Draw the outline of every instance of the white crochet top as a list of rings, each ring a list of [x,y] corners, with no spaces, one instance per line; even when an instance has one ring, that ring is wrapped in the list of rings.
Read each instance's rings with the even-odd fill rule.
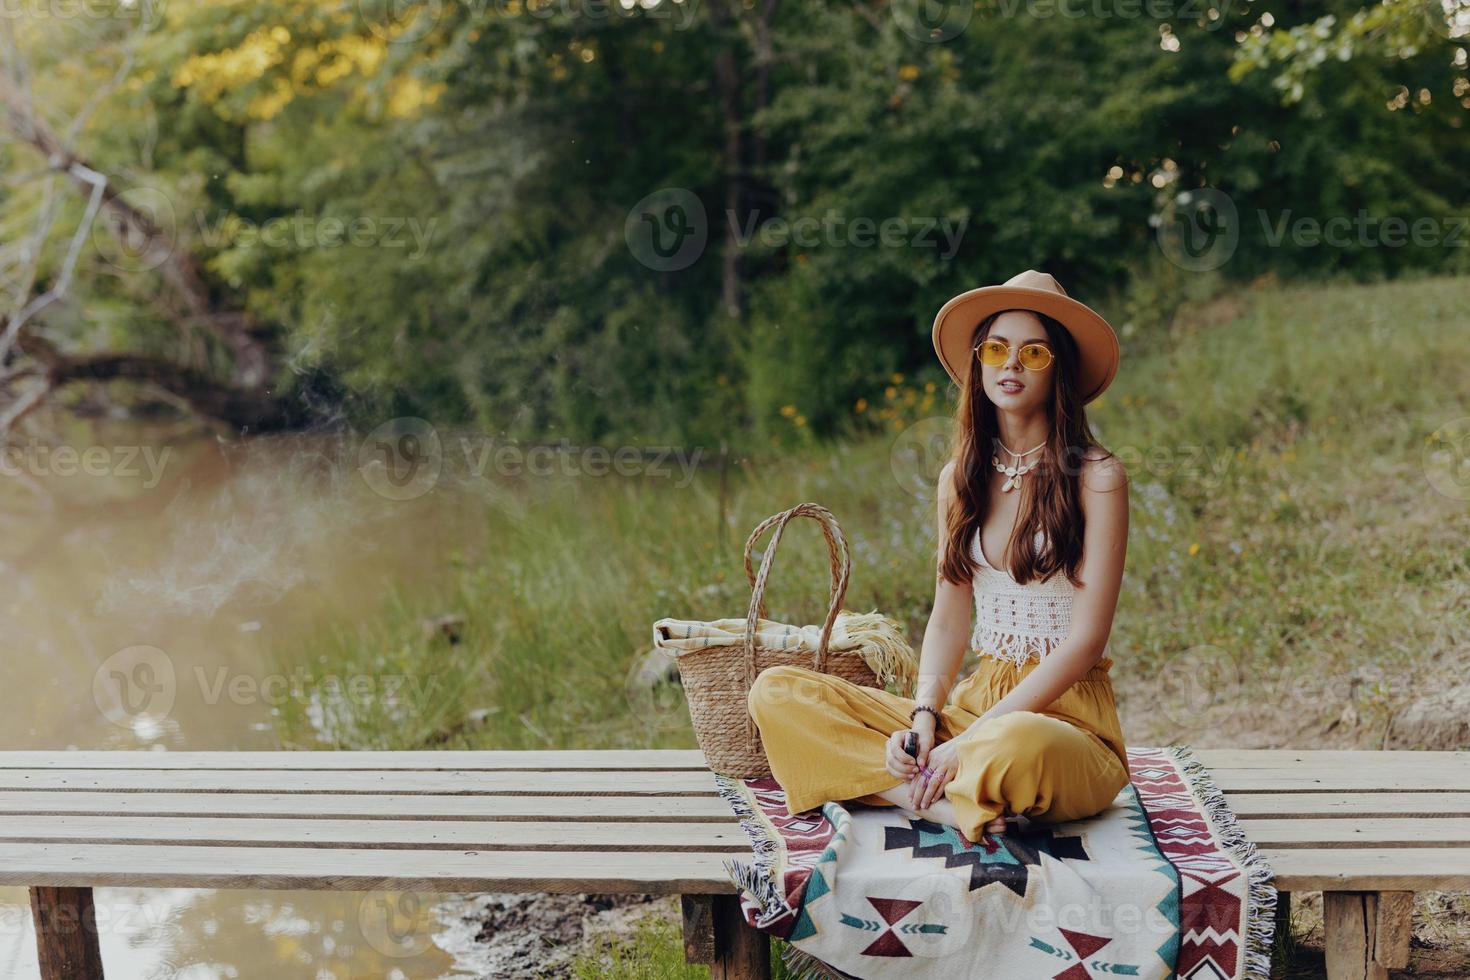
[[[1063,641],[1070,631],[1072,600],[1076,589],[1060,570],[1047,580],[1020,585],[1008,572],[991,566],[984,557],[978,530],[973,538],[971,550],[978,563],[972,582],[975,601],[976,620],[971,639],[971,648],[983,651],[999,659],[1013,663],[1018,669],[1030,659],[1038,661]],[[1039,529],[1034,540],[1039,551],[1045,540]]]

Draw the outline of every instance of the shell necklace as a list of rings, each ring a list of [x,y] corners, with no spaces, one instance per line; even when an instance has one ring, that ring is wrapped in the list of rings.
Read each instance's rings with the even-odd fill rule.
[[[993,453],[992,462],[996,469],[1008,477],[1001,488],[1002,492],[1008,492],[1018,486],[1022,476],[1039,465],[1040,459],[1025,465],[1017,465],[1022,458],[1040,450],[1046,445],[1045,441],[1034,448],[1024,453],[1017,453],[1004,446],[998,437],[993,437],[994,443],[1011,456],[1013,460],[1010,466],[1002,465],[998,455]]]

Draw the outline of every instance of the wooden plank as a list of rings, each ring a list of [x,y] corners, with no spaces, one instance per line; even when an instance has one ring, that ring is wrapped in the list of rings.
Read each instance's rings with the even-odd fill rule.
[[[493,820],[417,819],[342,819],[325,816],[249,817],[233,814],[212,817],[124,815],[106,812],[82,815],[7,815],[0,819],[0,841],[38,841],[188,843],[234,846],[278,846],[518,849],[577,850],[748,850],[748,839],[733,817],[724,820],[644,822],[636,821]],[[1282,849],[1470,847],[1470,821],[1382,819],[1357,821],[1247,820],[1240,821],[1249,838],[1259,846]]]
[[[1213,771],[1211,775],[1219,788],[1227,792],[1316,792],[1347,791],[1371,793],[1403,792],[1407,791],[1429,793],[1448,792],[1470,792],[1470,768],[1455,767],[1442,769],[1395,768],[1390,764],[1355,767],[1344,763],[1340,768],[1335,766],[1282,769],[1246,769]]]
[[[338,770],[385,769],[438,770],[585,770],[608,769],[629,770],[708,769],[703,753],[697,749],[576,749],[572,750],[455,750],[357,751],[306,750],[178,751],[101,750],[64,751],[44,750],[0,752],[0,768],[123,769],[315,769]],[[1390,750],[1195,749],[1196,755],[1210,770],[1265,769],[1374,764],[1431,768],[1470,768],[1470,752]]]
[[[383,769],[440,770],[585,770],[608,769],[629,770],[708,769],[702,752],[697,749],[577,749],[565,750],[255,751],[164,751],[108,750],[59,751],[45,750],[0,752],[0,768],[123,769],[315,769],[338,770]],[[1210,770],[1266,769],[1373,764],[1433,768],[1470,768],[1470,752],[1449,751],[1195,748],[1196,755]]]
[[[622,770],[708,769],[703,753],[697,749],[576,749],[568,750],[460,750],[352,751],[314,750],[239,751],[41,750],[0,752],[0,768],[126,769],[183,768],[247,769],[350,769],[475,770],[617,769]],[[1470,753],[1453,751],[1195,748],[1196,755],[1209,769],[1279,769],[1305,766],[1377,764],[1470,767]]]
[[[17,885],[259,888],[365,890],[384,888],[436,891],[617,891],[704,894],[734,892],[721,862],[732,858],[731,851],[671,852],[651,862],[645,852],[600,852],[595,862],[578,852],[332,848],[215,847],[196,845],[0,843],[0,884]],[[1260,848],[1275,872],[1277,888],[1288,891],[1470,891],[1470,848],[1280,850]]]
[[[706,770],[468,770],[152,769],[110,769],[0,768],[0,790],[60,790],[220,792],[403,793],[507,793],[716,794],[713,775]],[[1385,762],[1384,767],[1344,765],[1319,768],[1222,770],[1212,773],[1217,785],[1227,793],[1470,793],[1470,767],[1441,771],[1394,768]]]
[[[1417,766],[1433,768],[1470,766],[1470,753],[1459,751],[1369,750],[1325,749],[1298,750],[1282,749],[1235,749],[1227,748],[1205,749],[1195,748],[1195,756],[1210,770],[1257,768],[1277,769],[1307,766],[1346,765],[1390,763],[1397,766]]]
[[[244,769],[373,770],[377,769],[440,770],[690,770],[707,771],[706,759],[698,749],[594,749],[586,750],[463,750],[357,751],[141,751],[137,750],[11,751],[0,752],[0,769]]]
[[[9,817],[0,820],[0,842],[197,844],[214,846],[359,847],[408,849],[585,851],[636,851],[658,853],[680,850],[750,852],[749,840],[735,820],[651,824],[542,821],[458,821],[212,818],[97,815],[89,816]]]
[[[1241,818],[1240,823],[1250,840],[1257,844],[1275,847],[1470,847],[1470,818],[1417,819],[1405,818],[1370,818],[1354,820],[1330,819],[1261,819]]]
[[[104,814],[217,817],[241,816],[314,819],[337,817],[354,819],[489,820],[558,819],[568,821],[623,821],[652,824],[695,820],[736,820],[728,804],[718,795],[657,797],[655,801],[646,796],[424,795],[365,794],[131,793],[64,791],[0,791],[0,820],[7,815]]]
[[[1274,871],[1277,889],[1295,891],[1470,891],[1470,848],[1360,848],[1282,849],[1263,846],[1259,848]]]
[[[1225,794],[1234,813],[1241,818],[1254,817],[1290,819],[1330,818],[1451,817],[1470,817],[1470,793],[1438,792],[1362,793],[1256,793],[1232,791]]]
[[[91,888],[35,886],[29,889],[40,976],[44,980],[103,980],[103,970]]]
[[[254,792],[323,794],[344,793],[373,794],[553,794],[680,795],[718,795],[711,773],[679,770],[626,772],[616,771],[411,771],[215,770],[94,770],[0,769],[0,790],[104,791],[109,792]]]
[[[656,861],[637,851],[600,853],[594,862],[578,852],[294,848],[68,844],[0,843],[0,885],[71,887],[151,887],[337,890],[346,891],[402,890],[436,892],[524,891],[559,893],[734,894],[736,890],[722,864],[732,858],[729,852],[682,852],[660,855]]]
[[[279,770],[76,770],[0,769],[0,790],[52,790],[218,792],[392,793],[487,794],[504,793],[561,794],[716,795],[714,780],[708,772],[678,770],[625,772],[611,771],[561,771],[537,772],[453,770],[431,771],[395,770],[349,771]],[[1459,777],[1408,772],[1236,770],[1216,774],[1215,783],[1227,793],[1301,793],[1305,792],[1406,793],[1470,792],[1470,771]]]

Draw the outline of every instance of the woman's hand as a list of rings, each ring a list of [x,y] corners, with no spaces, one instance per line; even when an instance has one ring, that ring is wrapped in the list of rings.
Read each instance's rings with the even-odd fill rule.
[[[920,753],[920,758],[930,771],[928,776],[921,772],[909,784],[911,808],[917,810],[925,810],[943,796],[945,787],[957,774],[959,763],[955,738],[951,738],[928,751]]]
[[[933,745],[934,739],[935,723],[929,713],[923,712],[914,720],[913,727],[894,732],[888,740],[885,761],[887,771],[896,778],[908,781],[920,773],[920,761]],[[910,733],[918,733],[918,757],[908,755],[904,747]]]

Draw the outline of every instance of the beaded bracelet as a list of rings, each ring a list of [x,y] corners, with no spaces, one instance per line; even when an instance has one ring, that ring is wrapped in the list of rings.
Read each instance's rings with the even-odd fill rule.
[[[910,712],[909,720],[912,722],[920,711],[925,711],[932,714],[937,725],[942,720],[938,711],[930,706],[924,705],[918,705]]]

